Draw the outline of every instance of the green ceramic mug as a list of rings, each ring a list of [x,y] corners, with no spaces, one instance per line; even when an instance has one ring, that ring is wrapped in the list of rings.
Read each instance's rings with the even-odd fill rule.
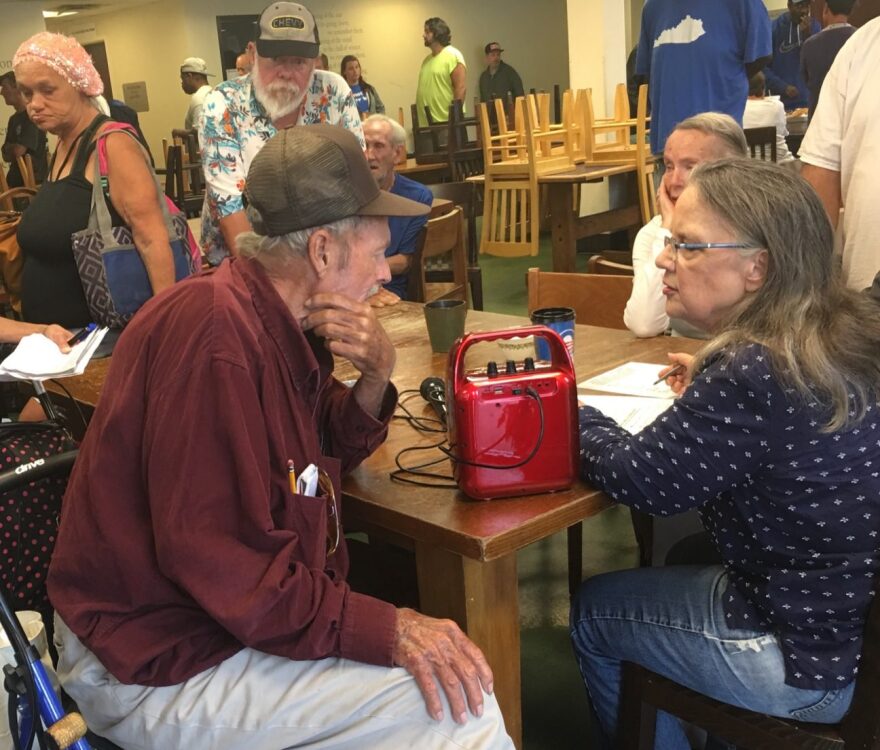
[[[467,310],[466,303],[462,300],[437,300],[425,304],[424,312],[432,350],[438,353],[444,353],[449,351],[456,339],[463,335]]]

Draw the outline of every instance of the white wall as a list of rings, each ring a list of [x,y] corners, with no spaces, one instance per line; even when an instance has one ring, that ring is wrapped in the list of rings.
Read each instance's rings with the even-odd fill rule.
[[[565,0],[542,0],[539,6],[530,0],[495,0],[478,4],[469,0],[446,0],[441,7],[423,0],[377,0],[367,3],[356,0],[312,0],[311,7],[315,13],[322,39],[322,50],[329,55],[332,69],[337,70],[342,55],[352,52],[360,56],[365,78],[377,88],[391,115],[403,107],[409,124],[419,67],[427,52],[422,40],[424,20],[439,13],[452,28],[452,44],[460,49],[468,62],[468,109],[478,91],[479,75],[485,67],[483,49],[486,42],[496,40],[506,49],[504,58],[520,72],[525,86],[551,90],[555,82],[568,87],[569,69]],[[122,83],[143,80],[147,83],[151,111],[141,115],[141,121],[154,154],[160,153],[161,139],[169,136],[172,128],[181,127],[188,99],[179,86],[179,63],[187,56],[201,56],[222,81],[216,17],[222,15],[259,14],[267,0],[160,0],[151,4],[79,20],[66,18],[51,22],[52,29],[72,34],[85,43],[102,39],[107,47],[112,86],[117,98],[122,98]],[[591,29],[601,43],[602,27]]]
[[[186,49],[182,7],[176,0],[162,0],[98,16],[72,17],[47,21],[47,25],[51,30],[74,36],[83,44],[101,41],[105,44],[113,92],[116,99],[123,99],[123,83],[146,81],[150,110],[139,114],[140,123],[157,163],[162,163],[161,143],[163,138],[169,138],[172,128],[182,128],[189,98],[180,88],[179,67],[182,59],[192,53],[182,53]]]
[[[627,45],[628,27],[626,6],[619,0],[567,0],[570,79],[572,88],[591,88],[594,107],[600,117],[603,112],[610,112],[613,105],[613,96],[616,85],[626,80],[625,65],[629,49]],[[582,213],[593,213],[605,210],[616,203],[613,189],[610,198],[608,181],[596,184],[585,184],[582,189]]]

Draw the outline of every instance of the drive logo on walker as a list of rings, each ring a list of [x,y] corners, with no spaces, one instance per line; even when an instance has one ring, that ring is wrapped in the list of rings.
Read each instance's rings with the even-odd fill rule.
[[[20,475],[45,464],[45,459],[39,458],[34,461],[18,466],[14,471],[16,475]]]

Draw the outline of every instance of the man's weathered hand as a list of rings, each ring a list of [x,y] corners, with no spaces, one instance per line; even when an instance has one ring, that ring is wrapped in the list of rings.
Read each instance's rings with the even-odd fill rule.
[[[377,292],[370,296],[366,301],[373,307],[383,307],[397,304],[402,300],[397,294],[382,287],[380,287]]]
[[[305,306],[308,312],[302,323],[303,330],[311,330],[326,340],[326,346],[334,354],[348,359],[364,375],[388,382],[395,363],[395,350],[369,304],[339,294],[321,293],[306,300]]]
[[[428,617],[410,609],[398,609],[396,634],[393,652],[394,664],[405,668],[412,674],[424,697],[429,715],[437,721],[443,720],[443,713],[438,684],[446,695],[454,720],[461,725],[467,721],[466,703],[472,715],[483,716],[483,691],[491,693],[493,689],[492,672],[481,651],[461,630],[454,622]]]
[[[362,374],[354,390],[356,398],[363,409],[376,417],[380,412],[396,359],[396,351],[369,304],[336,293],[319,293],[305,301],[307,313],[301,322],[302,330],[312,330],[319,336],[325,339],[325,346],[334,354],[348,359]]]

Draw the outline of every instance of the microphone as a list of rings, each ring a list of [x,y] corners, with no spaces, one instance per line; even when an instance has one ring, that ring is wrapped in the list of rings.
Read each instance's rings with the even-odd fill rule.
[[[428,377],[421,382],[420,389],[420,393],[424,400],[428,402],[433,408],[441,422],[446,426],[448,415],[445,384],[443,380],[437,377]]]

